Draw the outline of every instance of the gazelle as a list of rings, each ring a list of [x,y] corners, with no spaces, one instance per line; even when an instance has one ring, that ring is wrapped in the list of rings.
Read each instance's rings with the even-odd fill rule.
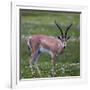
[[[57,27],[60,31],[61,32],[61,36],[54,37],[41,34],[42,35],[34,35],[30,37],[29,38],[27,42],[28,47],[31,52],[31,59],[29,61],[30,67],[33,74],[34,70],[33,68],[36,68],[39,74],[40,74],[41,76],[40,71],[37,64],[39,57],[41,53],[45,52],[51,55],[51,57],[52,69],[51,69],[53,76],[55,72],[54,71],[55,66],[56,62],[55,58],[56,58],[57,55],[63,53],[64,50],[67,45],[67,41],[70,37],[71,36],[67,36],[67,33],[70,28],[72,25],[71,23],[66,29],[65,33],[64,34],[61,28],[57,22],[55,20],[55,23]]]

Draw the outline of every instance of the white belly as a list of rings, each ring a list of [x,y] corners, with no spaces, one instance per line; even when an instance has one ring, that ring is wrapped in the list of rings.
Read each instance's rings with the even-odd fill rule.
[[[51,50],[41,47],[40,46],[40,50],[43,54],[43,52],[50,54],[51,56],[52,54]]]

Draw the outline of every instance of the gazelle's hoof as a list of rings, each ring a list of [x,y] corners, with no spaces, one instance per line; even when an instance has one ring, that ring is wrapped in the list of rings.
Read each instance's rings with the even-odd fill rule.
[[[51,77],[55,77],[56,76],[56,72],[55,71],[51,71]]]
[[[29,68],[32,68],[32,65],[29,65]]]
[[[32,75],[35,75],[35,71],[32,71]]]

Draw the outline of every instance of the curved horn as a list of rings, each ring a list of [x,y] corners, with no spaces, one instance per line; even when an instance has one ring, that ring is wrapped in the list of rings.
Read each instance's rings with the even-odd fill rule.
[[[67,35],[67,33],[70,28],[72,25],[71,23],[67,28],[65,32],[65,38]]]
[[[62,36],[63,36],[63,32],[59,25],[58,25],[56,21],[55,22],[56,25],[60,31]]]

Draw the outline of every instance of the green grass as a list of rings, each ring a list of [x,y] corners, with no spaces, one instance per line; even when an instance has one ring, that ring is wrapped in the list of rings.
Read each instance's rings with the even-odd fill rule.
[[[21,79],[30,78],[37,78],[48,77],[52,77],[51,72],[51,67],[52,67],[50,59],[51,59],[49,55],[46,53],[42,54],[40,57],[38,64],[39,67],[41,72],[41,76],[40,77],[36,70],[34,75],[33,76],[29,67],[29,61],[31,53],[28,50],[26,42],[26,37],[37,34],[43,34],[52,36],[56,36],[60,35],[60,33],[56,26],[55,27],[54,21],[56,20],[61,26],[64,32],[67,26],[72,23],[73,25],[68,33],[69,36],[71,36],[71,38],[68,42],[68,45],[65,50],[63,54],[57,56],[56,63],[57,61],[57,66],[55,68],[56,75],[54,76],[58,77],[73,76],[80,76],[80,42],[79,38],[80,34],[80,26],[79,28],[80,22],[80,14],[78,13],[72,13],[58,12],[40,11],[32,11],[26,10],[28,11],[23,10],[22,9],[20,13],[21,15],[20,23],[21,27],[20,29],[21,35],[20,35],[21,40],[20,45],[20,77]]]

